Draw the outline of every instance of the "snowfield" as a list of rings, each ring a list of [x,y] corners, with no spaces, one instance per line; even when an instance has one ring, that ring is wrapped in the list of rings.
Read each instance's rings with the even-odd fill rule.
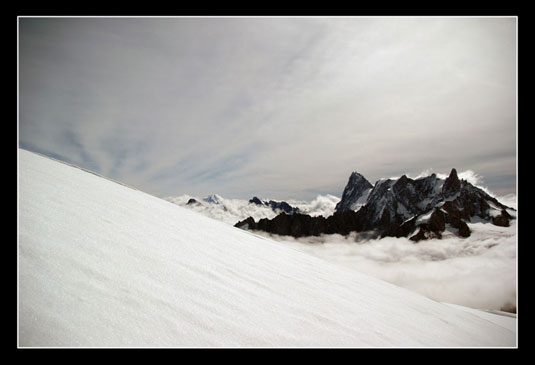
[[[516,347],[516,318],[444,304],[391,284],[289,247],[283,243],[264,238],[147,194],[68,165],[19,149],[18,263],[19,347],[389,347]]]

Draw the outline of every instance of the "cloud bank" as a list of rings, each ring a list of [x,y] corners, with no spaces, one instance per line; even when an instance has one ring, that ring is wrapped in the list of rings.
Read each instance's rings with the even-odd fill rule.
[[[353,234],[347,237],[336,235],[327,235],[295,239],[291,237],[268,235],[274,239],[286,242],[294,248],[381,279],[424,295],[438,301],[481,309],[510,310],[516,308],[517,288],[517,255],[516,221],[512,220],[512,226],[505,228],[482,223],[468,223],[473,235],[466,239],[446,235],[440,240],[434,239],[416,244],[405,238],[394,238],[390,237],[374,240],[368,240],[358,234]]]
[[[263,218],[273,219],[277,215],[283,211],[275,210],[268,206],[258,205],[242,199],[229,199],[216,195],[217,204],[206,202],[209,197],[203,199],[185,194],[177,197],[167,197],[164,199],[175,204],[198,212],[211,218],[219,220],[232,225],[249,217],[253,217],[257,221]],[[316,216],[322,215],[326,217],[333,214],[336,205],[340,200],[340,198],[330,195],[323,196],[319,195],[310,202],[291,200],[287,202],[294,208],[299,208],[301,213]],[[190,199],[194,199],[196,203],[188,204]],[[268,201],[270,199],[262,199]]]

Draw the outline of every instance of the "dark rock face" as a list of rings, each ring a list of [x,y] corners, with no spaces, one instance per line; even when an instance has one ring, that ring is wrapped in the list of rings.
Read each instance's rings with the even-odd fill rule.
[[[299,213],[291,214],[281,213],[271,220],[266,218],[260,219],[257,224],[252,217],[246,219],[235,224],[235,227],[254,230],[259,230],[279,235],[289,235],[294,237],[313,236],[318,236],[322,234],[332,234],[337,233],[345,235],[357,230],[357,226],[356,213],[352,211],[346,211],[342,212],[337,212],[326,218],[322,216],[312,217],[308,215]]]
[[[409,239],[417,242],[423,239],[434,238],[442,238],[442,233],[446,227],[446,215],[440,208],[435,208],[427,221],[418,225],[419,229],[418,233]]]
[[[394,228],[391,232],[387,232],[388,237],[389,236],[400,237],[406,237],[414,231],[416,227],[417,216],[414,216],[414,217],[404,222],[396,228]]]
[[[510,214],[504,209],[502,209],[501,214],[492,218],[492,223],[495,225],[499,226],[508,227],[510,223],[509,223],[512,218]]]
[[[458,229],[458,233],[460,236],[465,238],[470,236],[471,232],[467,224],[463,221],[458,221],[458,222],[457,226],[452,224],[452,226],[456,227]]]
[[[255,222],[254,218],[252,217],[251,217],[246,218],[246,219],[235,224],[234,226],[242,229],[257,230],[258,230],[258,226]]]
[[[461,183],[459,179],[458,180],[457,172],[455,168],[453,168],[450,173],[448,177],[445,181],[442,188],[442,193],[444,197],[448,197],[458,193],[461,187]]]
[[[187,205],[189,205],[193,204],[198,203],[196,199],[192,198],[190,198],[187,203]]]
[[[360,174],[354,171],[350,176],[349,180],[343,192],[342,198],[340,202],[336,205],[335,210],[338,211],[351,210],[355,210],[354,207],[358,203],[361,198],[366,198],[366,196],[373,187],[373,185]]]
[[[470,229],[466,223],[463,219],[463,217],[466,217],[466,213],[456,208],[451,201],[448,201],[443,204],[441,208],[446,214],[445,216],[446,222],[452,227],[458,229],[458,234],[462,237],[466,237],[470,236]],[[466,220],[470,222],[470,217],[467,217]]]
[[[236,226],[241,227],[246,224],[250,228],[282,235],[303,236],[336,233],[346,235],[353,231],[362,232],[374,232],[378,236],[408,237],[415,242],[431,238],[440,238],[446,229],[462,237],[469,237],[471,232],[467,224],[475,216],[499,226],[508,226],[512,217],[507,211],[508,207],[502,204],[482,190],[465,181],[459,179],[456,170],[452,169],[446,180],[437,178],[436,173],[424,178],[412,179],[404,175],[397,180],[390,179],[378,180],[373,188],[359,173],[353,173],[344,191],[344,196],[337,206],[334,215],[327,217],[313,217],[296,213],[289,215],[283,213],[271,220],[263,219],[256,223],[249,221],[238,222]],[[365,204],[360,206],[363,197],[365,197]]]

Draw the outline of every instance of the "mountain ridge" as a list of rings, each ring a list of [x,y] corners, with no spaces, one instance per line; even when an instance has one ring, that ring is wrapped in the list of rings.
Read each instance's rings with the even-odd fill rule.
[[[435,173],[428,176],[413,179],[403,175],[396,179],[380,179],[372,186],[359,172],[353,171],[346,186],[341,200],[336,206],[335,212],[330,217],[310,217],[300,214],[287,215],[281,214],[271,220],[265,218],[257,222],[250,218],[239,222],[234,226],[297,237],[312,235],[339,233],[345,235],[351,232],[372,232],[379,237],[391,236],[398,237],[409,237],[414,241],[431,238],[440,238],[446,229],[462,237],[468,237],[471,231],[466,223],[477,217],[496,225],[508,226],[510,220],[515,218],[516,210],[501,203],[496,199],[464,179],[459,179],[457,171],[454,167],[446,179],[439,178]]]

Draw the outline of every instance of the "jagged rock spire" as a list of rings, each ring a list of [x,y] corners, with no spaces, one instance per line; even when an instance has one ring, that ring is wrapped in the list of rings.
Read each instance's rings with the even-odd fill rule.
[[[457,181],[457,182],[459,181],[456,169],[454,168],[453,167],[448,178],[451,179],[453,180],[451,181]]]
[[[455,168],[453,168],[450,173],[448,177],[445,181],[443,186],[442,191],[445,197],[451,196],[460,191],[461,184],[457,174],[457,172]]]

